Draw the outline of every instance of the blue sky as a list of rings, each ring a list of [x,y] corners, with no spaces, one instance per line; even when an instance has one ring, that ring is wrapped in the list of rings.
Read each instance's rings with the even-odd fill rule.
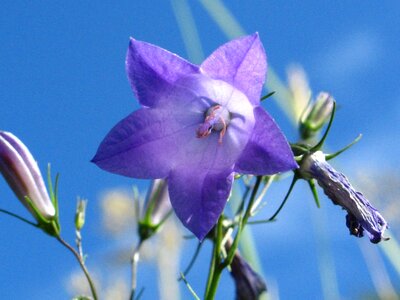
[[[43,171],[49,161],[54,172],[60,172],[60,198],[61,220],[65,238],[74,241],[72,223],[77,195],[89,199],[88,220],[85,229],[85,247],[89,253],[89,267],[101,269],[101,258],[111,242],[99,231],[100,217],[99,195],[105,190],[117,187],[128,189],[134,184],[144,187],[147,182],[133,180],[106,173],[89,163],[103,137],[113,125],[138,107],[128,83],[124,69],[124,60],[130,36],[156,44],[188,59],[188,55],[169,1],[35,1],[3,1],[0,12],[0,103],[0,129],[12,132],[21,138],[31,150]],[[287,67],[294,63],[301,64],[307,73],[314,93],[323,90],[331,92],[338,101],[339,109],[328,143],[331,149],[338,149],[353,140],[359,133],[363,133],[362,142],[336,160],[335,166],[354,178],[361,172],[364,176],[379,177],[381,173],[394,171],[399,162],[400,80],[400,22],[400,4],[396,1],[375,2],[355,1],[348,2],[326,1],[226,1],[226,5],[247,33],[258,31],[266,49],[269,63],[284,81]],[[308,189],[300,185],[276,224],[257,227],[254,232],[267,280],[277,286],[282,299],[300,298],[315,299],[322,297],[316,253],[321,234],[316,228],[325,228],[322,234],[332,248],[341,297],[353,298],[374,290],[356,239],[349,237],[344,222],[344,212],[324,198],[322,212],[313,207]],[[45,235],[4,215],[0,215],[0,277],[0,298],[17,299],[66,299],[65,280],[76,267],[72,256]],[[198,1],[189,1],[204,53],[208,55],[228,39]],[[0,207],[29,217],[2,180],[0,184]],[[298,139],[296,133],[277,104],[272,101],[265,105],[291,141]],[[271,192],[271,199],[281,199],[290,181],[286,180]],[[201,293],[206,273],[189,279]],[[154,267],[145,265],[140,274],[144,281],[154,275]],[[198,263],[199,274],[207,271],[200,266],[209,264],[205,252]],[[232,294],[229,276],[222,283],[229,298]],[[399,279],[389,264],[389,272],[395,285],[399,287]],[[272,206],[261,213],[266,216],[273,210]],[[143,298],[152,299],[150,288]],[[182,285],[183,299],[189,295]],[[192,250],[183,253],[192,252],[194,245],[185,243]],[[369,243],[365,238],[359,243]],[[132,231],[131,242],[135,241]]]

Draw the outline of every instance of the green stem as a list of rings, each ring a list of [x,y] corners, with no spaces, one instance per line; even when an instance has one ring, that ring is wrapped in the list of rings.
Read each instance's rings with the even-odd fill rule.
[[[217,231],[216,236],[214,242],[214,246],[213,253],[212,264],[210,268],[209,278],[207,284],[205,299],[208,300],[213,300],[215,296],[218,286],[221,275],[224,269],[231,264],[239,244],[240,237],[243,229],[246,224],[248,219],[251,215],[252,208],[259,188],[262,181],[262,176],[257,176],[256,182],[253,188],[251,196],[245,212],[243,218],[240,220],[237,233],[233,243],[227,254],[227,256],[223,262],[219,261],[221,245],[222,238],[223,234],[222,222],[222,218],[221,216],[217,224]]]
[[[203,244],[199,242],[197,247],[196,248],[195,252],[191,260],[188,265],[184,271],[185,272],[181,272],[181,275],[179,279],[177,280],[184,280],[186,276],[187,276],[194,264],[197,258],[199,253],[200,253],[201,247]]]
[[[98,300],[98,298],[96,290],[94,284],[88,271],[86,267],[82,258],[77,251],[64,240],[59,236],[56,236],[57,240],[71,252],[72,252],[74,256],[75,256],[79,263],[81,268],[83,271],[86,277],[89,284],[92,295],[94,300]]]
[[[214,299],[217,289],[222,272],[223,268],[221,268],[220,259],[220,254],[221,244],[223,232],[222,223],[223,218],[221,215],[218,221],[216,233],[214,239],[214,243],[212,259],[210,268],[205,297],[204,296],[205,300],[210,300]]]
[[[28,224],[37,228],[38,227],[39,227],[38,225],[18,215],[9,211],[2,209],[0,209],[0,213],[1,212],[8,215],[13,217]]]
[[[275,220],[276,217],[279,213],[285,204],[288,199],[290,194],[293,189],[294,186],[298,179],[299,178],[295,175],[293,178],[292,182],[286,195],[284,199],[281,204],[277,210],[268,220],[271,221]]]
[[[224,268],[231,264],[232,261],[239,244],[240,237],[243,229],[247,223],[248,220],[251,215],[252,207],[253,209],[253,204],[256,199],[256,196],[259,188],[262,181],[262,176],[257,176],[256,182],[249,200],[248,207],[247,205],[246,211],[242,219],[240,220],[237,233],[233,243],[228,253],[227,252],[227,257],[223,263],[222,262],[222,267]]]

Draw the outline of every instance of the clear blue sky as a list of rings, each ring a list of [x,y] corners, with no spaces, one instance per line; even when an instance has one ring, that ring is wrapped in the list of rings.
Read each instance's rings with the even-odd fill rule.
[[[0,129],[13,132],[27,144],[44,172],[47,162],[51,162],[53,172],[60,172],[60,198],[61,220],[66,238],[73,242],[72,220],[77,195],[90,199],[85,244],[89,255],[89,267],[101,268],[101,257],[109,242],[98,230],[100,206],[97,200],[101,191],[116,187],[130,188],[136,181],[103,172],[89,162],[103,137],[116,122],[138,108],[126,78],[124,60],[130,36],[156,44],[187,58],[183,41],[169,1],[16,1],[2,0],[0,12]],[[329,148],[337,149],[345,145],[360,133],[364,134],[363,141],[337,160],[337,165],[353,179],[360,172],[373,178],[380,172],[393,171],[399,162],[400,86],[400,5],[398,1],[373,2],[357,1],[346,2],[330,1],[251,1],[227,1],[227,6],[248,33],[258,31],[266,49],[269,62],[284,80],[288,64],[299,63],[307,71],[313,91],[325,90],[331,92],[338,101],[339,109],[329,141]],[[276,224],[257,227],[255,233],[265,274],[273,285],[278,285],[281,299],[304,298],[313,299],[322,298],[316,254],[317,248],[315,222],[326,227],[323,232],[332,247],[341,296],[353,298],[374,290],[356,239],[349,236],[344,223],[344,213],[324,198],[321,212],[314,207],[308,190],[300,185]],[[4,215],[0,215],[0,299],[66,299],[65,280],[76,265],[71,255],[45,235]],[[188,1],[192,9],[205,55],[209,54],[228,39],[197,1]],[[0,184],[0,207],[29,217],[1,179]],[[265,105],[290,139],[296,140],[296,133],[276,104],[272,102]],[[285,192],[284,185],[272,193],[276,204]],[[193,285],[201,291],[206,277],[193,278]],[[233,296],[229,278],[223,282],[227,297]],[[144,279],[155,272],[143,266],[142,272]],[[208,264],[207,255],[202,255],[199,265]],[[143,299],[151,299],[151,285]],[[182,287],[183,298],[189,298],[186,288]],[[398,276],[392,280],[399,287]]]

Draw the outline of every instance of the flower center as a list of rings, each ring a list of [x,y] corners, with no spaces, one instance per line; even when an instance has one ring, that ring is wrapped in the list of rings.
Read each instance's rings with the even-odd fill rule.
[[[225,134],[230,121],[230,114],[228,110],[220,105],[216,105],[209,108],[206,113],[204,122],[201,124],[199,126],[196,133],[198,138],[203,138],[208,136],[214,131],[219,131],[220,133],[219,139],[219,143],[222,143],[222,139]]]

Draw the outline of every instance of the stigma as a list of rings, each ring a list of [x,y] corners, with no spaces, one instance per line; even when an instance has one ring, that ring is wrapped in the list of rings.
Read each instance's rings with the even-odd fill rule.
[[[219,139],[218,141],[221,145],[222,139],[225,134],[230,121],[230,114],[228,110],[220,105],[216,105],[209,108],[206,112],[204,122],[200,124],[196,132],[198,138],[203,138],[208,136],[214,131],[219,132]]]

